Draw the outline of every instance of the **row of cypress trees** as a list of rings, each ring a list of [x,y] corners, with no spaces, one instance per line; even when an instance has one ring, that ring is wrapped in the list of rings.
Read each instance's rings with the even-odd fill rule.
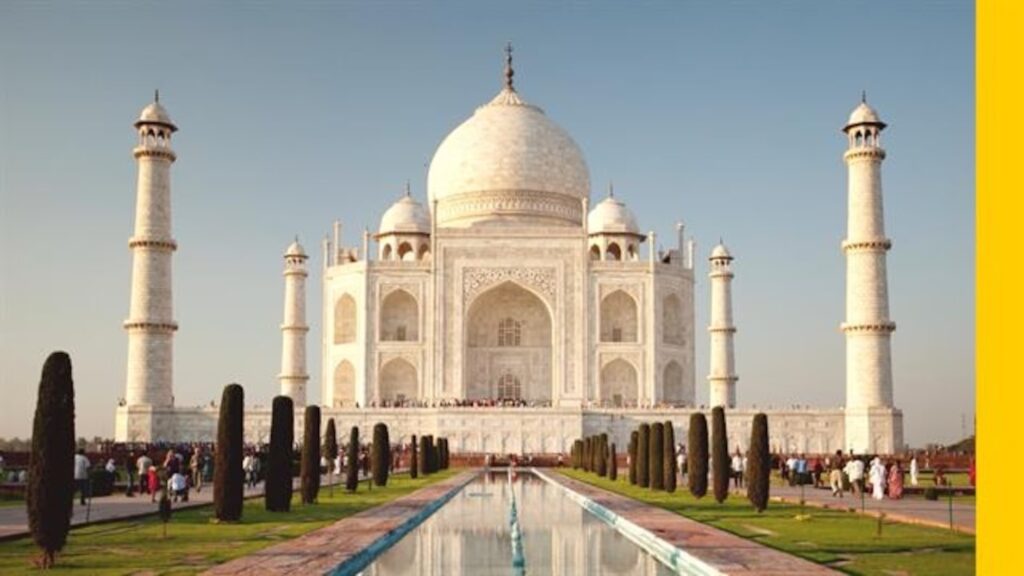
[[[412,436],[411,474],[414,479],[420,475],[428,475],[449,467],[449,458],[448,439],[444,437],[435,438],[431,435],[421,435],[417,446],[417,436]]]
[[[729,496],[729,482],[732,475],[725,415],[723,407],[715,407],[712,411],[712,431],[709,455],[709,435],[707,419],[704,414],[698,412],[691,415],[687,441],[687,489],[698,500],[707,494],[709,473],[713,483],[711,487],[715,500],[721,504]],[[630,435],[628,482],[633,485],[660,491],[675,492],[677,476],[674,427],[670,421],[640,424]],[[767,416],[761,412],[754,416],[746,474],[747,496],[759,513],[767,507],[771,467],[768,439]],[[571,463],[573,468],[616,479],[614,443],[609,447],[607,434],[603,433],[576,440],[571,448]]]

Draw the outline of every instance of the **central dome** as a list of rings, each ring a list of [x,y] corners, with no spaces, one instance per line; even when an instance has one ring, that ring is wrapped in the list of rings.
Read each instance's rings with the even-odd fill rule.
[[[428,178],[428,194],[432,208],[437,203],[438,226],[465,227],[481,224],[509,223],[581,225],[584,214],[581,200],[589,197],[589,172],[581,151],[569,134],[549,119],[540,108],[524,102],[509,84],[491,102],[478,108],[471,117],[449,134],[438,148],[431,163]]]

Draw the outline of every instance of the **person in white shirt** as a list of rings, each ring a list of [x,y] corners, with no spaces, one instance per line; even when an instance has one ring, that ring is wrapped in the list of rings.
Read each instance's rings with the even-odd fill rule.
[[[884,497],[884,493],[886,481],[886,471],[885,466],[877,456],[872,460],[869,472],[870,481],[872,485],[872,497],[877,500],[882,500]]]
[[[152,459],[144,452],[136,461],[136,465],[139,479],[139,486],[140,494],[150,493],[151,489],[148,485],[148,472],[153,463]]]
[[[849,462],[845,465],[844,469],[849,479],[855,495],[859,496],[863,493],[864,485],[864,462],[857,458],[851,458]]]
[[[91,464],[85,454],[84,449],[79,449],[74,457],[74,480],[76,485],[76,489],[80,492],[80,505],[85,505],[89,490],[89,468]]]
[[[113,474],[116,472],[116,465],[114,459],[110,459],[109,458],[106,464],[105,469],[108,473]]]
[[[743,487],[743,458],[739,449],[737,449],[731,460],[731,469],[733,476],[734,483],[734,488],[739,489]]]
[[[175,472],[168,481],[169,489],[175,503],[180,499],[183,501],[188,501],[188,492],[187,481],[184,475],[179,472]]]
[[[911,460],[910,465],[910,477],[912,486],[918,486],[918,482],[919,470],[916,455],[914,455]]]
[[[253,459],[251,455],[247,453],[244,457],[242,463],[244,483],[247,487],[251,487],[252,483],[253,465]]]

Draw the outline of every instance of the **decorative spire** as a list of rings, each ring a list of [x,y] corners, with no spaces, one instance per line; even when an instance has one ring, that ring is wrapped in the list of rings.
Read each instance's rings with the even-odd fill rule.
[[[608,197],[610,198],[614,198],[614,186],[613,181],[609,180],[608,191]]]
[[[861,102],[866,104],[866,90],[862,90],[862,95]]]
[[[506,56],[504,72],[505,80],[505,86],[508,90],[515,91],[513,84],[514,71],[512,67],[512,55],[513,49],[510,41],[505,46],[505,54]]]
[[[159,103],[159,89],[155,89],[154,100],[157,103]]]
[[[405,196],[407,197],[411,197],[411,192],[410,181],[406,179],[405,188]]]

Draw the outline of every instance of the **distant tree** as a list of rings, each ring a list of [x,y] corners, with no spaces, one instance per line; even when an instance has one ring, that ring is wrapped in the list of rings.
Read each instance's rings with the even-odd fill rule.
[[[719,406],[712,409],[712,431],[711,438],[712,446],[711,461],[714,497],[718,503],[724,502],[728,496],[731,467],[731,461],[728,451],[728,441],[725,415],[723,407]]]
[[[327,470],[330,495],[333,498],[333,478],[334,464],[338,455],[338,448],[336,428],[335,422],[333,418],[329,418],[327,422],[322,451],[328,462]]]
[[[419,470],[420,474],[425,476],[430,474],[429,463],[430,452],[429,439],[427,435],[421,435],[419,441],[420,455]]]
[[[754,416],[751,434],[751,440],[748,456],[747,479],[747,496],[757,511],[761,512],[766,509],[769,496],[769,482],[771,470],[771,457],[769,451],[769,440],[767,416],[763,413],[759,413]]]
[[[613,481],[617,481],[618,472],[616,447],[615,443],[611,443],[609,450],[608,475],[608,478]]]
[[[630,435],[630,440],[628,446],[629,463],[628,470],[628,480],[631,485],[637,485],[638,479],[637,451],[639,440],[639,434],[638,430],[633,430]]]
[[[427,435],[428,459],[428,467],[430,475],[438,471],[438,464],[437,449],[435,439],[433,435]]]
[[[707,493],[708,473],[708,437],[707,422],[703,413],[693,413],[691,417],[688,438],[688,483],[689,491],[698,499],[702,497]]]
[[[75,418],[75,399],[70,356],[64,352],[53,352],[44,363],[38,391],[29,459],[29,482],[26,496],[30,530],[34,541],[41,550],[41,556],[37,562],[40,567],[48,569],[55,564],[56,555],[65,546],[72,513],[74,488]]]
[[[294,437],[294,404],[290,397],[281,395],[274,398],[272,402],[272,417],[264,496],[266,510],[274,512],[290,512],[293,481],[292,468]]]
[[[411,452],[410,457],[410,477],[414,479],[418,477],[419,469],[417,435],[411,435],[411,444],[410,448]]]
[[[449,468],[449,456],[448,437],[443,437],[439,439],[440,468],[444,470]]]
[[[674,427],[671,421],[666,421],[663,425],[663,463],[664,489],[670,493],[674,493],[677,485],[676,478],[675,445]]]
[[[172,507],[171,502],[168,496],[166,488],[162,489],[158,507],[158,513],[161,520],[163,529],[162,538],[166,539],[167,533],[167,525],[172,516]]]
[[[242,466],[243,446],[244,389],[238,384],[230,384],[224,388],[220,408],[214,470],[214,499],[216,520],[223,522],[234,522],[241,518],[242,513],[244,478]]]
[[[303,504],[314,504],[317,500],[320,484],[320,434],[321,414],[319,406],[306,406],[304,421],[304,434],[302,450],[301,473],[301,492]]]
[[[649,472],[649,485],[652,490],[664,490],[664,472],[663,468],[664,460],[664,425],[660,422],[656,422],[650,425],[650,432],[648,460]]]
[[[388,428],[385,423],[376,423],[373,429],[373,440],[371,458],[371,470],[373,481],[376,486],[386,486],[388,478],[390,459],[390,444]]]
[[[650,426],[646,423],[642,423],[639,428],[636,459],[637,463],[637,485],[646,488],[650,487],[649,467],[648,462],[650,439]]]
[[[597,460],[597,473],[599,476],[606,477],[608,472],[607,452],[608,448],[608,435],[605,433],[601,433],[598,437]]]
[[[359,441],[359,430],[357,426],[353,426],[350,433],[349,443],[347,447],[346,483],[346,489],[350,492],[356,491],[358,484],[359,467],[358,460],[360,446]]]

